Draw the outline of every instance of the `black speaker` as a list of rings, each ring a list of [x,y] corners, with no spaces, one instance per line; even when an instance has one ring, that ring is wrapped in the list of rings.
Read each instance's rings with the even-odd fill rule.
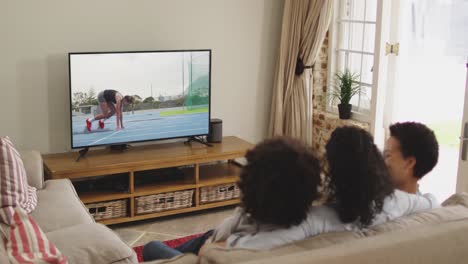
[[[220,119],[212,118],[214,119],[210,119],[209,128],[209,134],[207,138],[207,141],[210,143],[218,143],[222,142],[222,136],[223,138],[222,131],[222,120]]]

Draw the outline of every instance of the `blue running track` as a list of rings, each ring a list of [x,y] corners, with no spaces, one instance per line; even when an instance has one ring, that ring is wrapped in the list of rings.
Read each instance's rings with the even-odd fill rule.
[[[208,113],[187,114],[164,117],[159,117],[159,110],[146,110],[144,111],[137,111],[133,114],[129,113],[124,113],[123,118],[124,129],[116,132],[116,119],[115,115],[105,121],[105,125],[104,129],[99,129],[98,121],[94,121],[92,125],[92,131],[88,133],[85,120],[93,115],[73,116],[72,121],[73,147],[77,148],[95,145],[122,143],[133,141],[140,141],[156,139],[188,136],[193,135],[208,134],[209,118]]]

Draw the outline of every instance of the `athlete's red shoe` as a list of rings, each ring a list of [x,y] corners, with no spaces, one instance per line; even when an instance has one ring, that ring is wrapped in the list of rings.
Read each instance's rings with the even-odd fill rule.
[[[100,129],[104,129],[105,123],[104,125],[104,121],[100,120],[99,121],[99,125]]]
[[[91,120],[90,122],[89,119],[86,119],[86,126],[88,131],[91,132],[92,124]]]

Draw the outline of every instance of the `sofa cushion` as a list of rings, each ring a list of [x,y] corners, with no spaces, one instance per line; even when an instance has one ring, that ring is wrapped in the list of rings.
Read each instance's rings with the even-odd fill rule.
[[[38,190],[38,204],[35,210],[31,214],[41,227],[46,233],[52,231],[80,224],[94,223],[95,222],[91,215],[89,214],[87,209],[78,197],[74,188],[69,179],[62,179],[60,180],[50,180],[46,181],[44,190]]]
[[[0,137],[0,217],[0,221],[8,224],[12,223],[12,218],[15,213],[14,207],[19,207],[23,209],[29,214],[36,206],[37,202],[36,189],[28,185],[26,171],[22,160],[19,153],[14,146],[9,137]]]
[[[459,193],[451,196],[448,200],[443,203],[444,207],[442,207],[426,211],[416,213],[403,217],[395,219],[386,223],[368,228],[362,231],[368,236],[380,234],[393,231],[412,228],[423,225],[433,225],[456,220],[468,219],[468,198],[468,194],[464,193]]]
[[[67,264],[66,258],[62,254],[55,246],[54,244],[49,241],[34,219],[22,209],[16,206],[12,223],[8,229],[6,241],[6,251],[11,263],[40,263],[44,264],[48,263],[53,264]]]
[[[343,232],[338,232],[326,233],[313,237],[308,238],[304,240],[296,242],[295,244],[307,250],[316,249],[322,248],[341,243],[348,241],[358,239],[366,236],[361,232],[355,231],[345,231]]]
[[[447,199],[442,203],[442,206],[446,207],[447,206],[456,205],[460,205],[464,206],[468,208],[468,193],[464,192],[462,192],[454,194]]]
[[[30,151],[19,151],[21,155],[26,172],[28,183],[30,186],[34,187],[39,190],[44,188],[44,171],[42,157],[38,151],[34,151],[28,150]]]
[[[133,263],[138,263],[136,253],[119,238],[118,235],[104,225],[96,223],[89,224],[85,224],[77,225],[46,233],[48,237],[67,258],[70,264],[77,263],[96,263],[103,264],[119,262],[121,261]]]
[[[278,256],[300,252],[308,250],[321,248],[351,240],[357,239],[365,236],[359,232],[335,232],[333,233],[327,233],[312,237],[296,242],[269,250],[232,249],[221,248],[216,246],[208,246],[203,254],[200,258],[200,263],[206,264],[219,263],[237,263],[252,260],[258,260],[268,258],[272,256]]]
[[[438,225],[428,225],[384,234],[346,242],[318,250],[312,250],[271,258],[246,262],[243,264],[258,264],[262,263],[269,264],[285,263],[306,264],[365,264],[369,263],[390,264],[425,264],[432,263],[455,264],[466,263],[468,258],[468,220],[459,220]]]

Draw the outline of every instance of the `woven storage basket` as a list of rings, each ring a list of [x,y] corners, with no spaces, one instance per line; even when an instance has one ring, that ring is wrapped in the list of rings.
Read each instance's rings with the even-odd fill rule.
[[[200,199],[200,203],[205,204],[205,203],[209,203],[217,201],[229,200],[234,199],[240,197],[240,190],[237,185],[236,183],[228,183],[230,184],[226,184],[214,186],[201,187]]]
[[[123,217],[127,216],[127,199],[117,200],[106,202],[95,203],[85,204],[89,212],[94,218],[96,220],[108,219],[115,218]]]
[[[194,190],[186,190],[182,191],[172,192],[153,195],[143,196],[135,198],[136,214],[142,214],[149,213],[158,212],[177,209],[190,207],[192,206],[193,196]]]

